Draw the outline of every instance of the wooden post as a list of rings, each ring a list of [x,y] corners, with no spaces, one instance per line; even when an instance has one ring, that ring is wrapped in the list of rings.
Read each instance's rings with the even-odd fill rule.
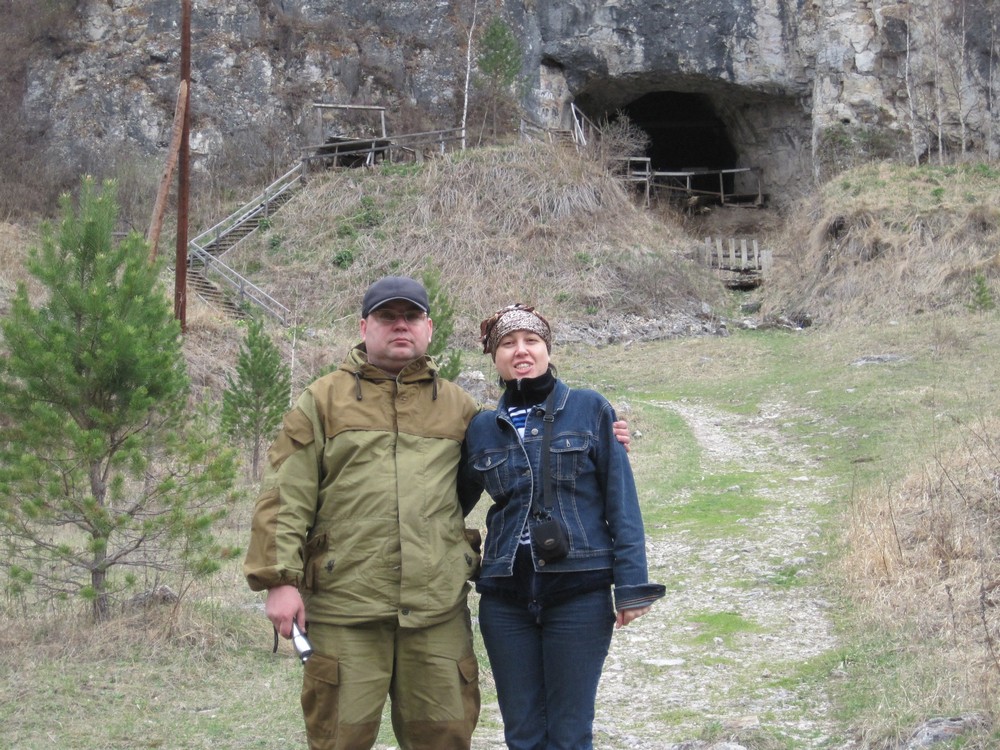
[[[159,238],[161,231],[171,179],[178,159],[187,105],[187,82],[182,80],[179,87],[175,109],[175,114],[167,160],[161,179],[154,205],[154,209],[149,228],[146,235],[149,246],[149,262],[154,262],[157,256]]]
[[[177,233],[175,263],[175,285],[174,306],[175,318],[179,321],[182,333],[186,330],[186,305],[188,240],[189,171],[190,104],[190,79],[191,51],[190,47],[191,17],[191,0],[182,0],[181,59],[181,80],[187,83],[187,96],[179,151]]]

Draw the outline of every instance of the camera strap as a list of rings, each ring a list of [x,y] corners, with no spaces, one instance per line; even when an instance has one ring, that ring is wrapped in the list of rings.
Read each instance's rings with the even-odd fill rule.
[[[551,517],[552,500],[551,477],[551,458],[549,454],[551,441],[552,428],[554,421],[555,386],[548,396],[544,405],[543,428],[543,434],[541,450],[542,488],[544,507],[538,504],[537,497],[534,501],[534,512],[536,517],[547,518]]]

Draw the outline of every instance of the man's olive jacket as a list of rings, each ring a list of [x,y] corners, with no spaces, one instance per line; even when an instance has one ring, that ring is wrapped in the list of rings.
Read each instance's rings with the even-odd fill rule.
[[[428,356],[412,362],[394,378],[368,363],[363,345],[355,348],[339,368],[310,385],[284,419],[281,431],[268,452],[268,466],[254,514],[244,572],[252,590],[264,590],[284,583],[298,586],[303,593],[308,621],[348,625],[396,619],[403,627],[424,627],[447,619],[465,602],[469,580],[477,570],[479,559],[466,539],[456,482],[462,442],[467,426],[479,407],[459,386],[437,377],[436,366]]]

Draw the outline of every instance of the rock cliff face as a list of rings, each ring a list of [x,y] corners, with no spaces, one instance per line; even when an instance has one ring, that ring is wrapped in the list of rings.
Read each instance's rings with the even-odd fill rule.
[[[658,168],[754,166],[762,170],[765,191],[780,203],[808,187],[830,165],[823,160],[851,149],[876,156],[893,152],[918,160],[976,150],[994,157],[1000,148],[994,105],[998,77],[991,31],[1000,19],[1000,8],[988,0],[885,2],[881,0],[502,0],[477,2],[477,29],[488,15],[500,13],[523,45],[526,117],[549,127],[568,127],[572,103],[594,121],[623,112],[652,135],[651,155]],[[192,24],[192,149],[196,169],[210,170],[224,159],[292,161],[300,149],[338,130],[350,134],[378,129],[371,113],[350,109],[321,121],[313,102],[385,106],[390,134],[455,127],[461,122],[467,44],[474,0],[255,0],[195,0]],[[125,152],[156,155],[168,145],[179,71],[180,3],[176,0],[80,0],[62,29],[58,54],[36,54],[25,67],[20,117],[43,134],[47,157],[83,171]]]

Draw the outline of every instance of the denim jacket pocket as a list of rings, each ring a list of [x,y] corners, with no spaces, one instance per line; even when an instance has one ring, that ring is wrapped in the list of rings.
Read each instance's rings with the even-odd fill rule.
[[[471,464],[474,470],[481,475],[484,487],[495,503],[502,507],[507,504],[511,490],[512,470],[509,448],[487,450],[472,457]]]
[[[586,457],[590,442],[590,436],[586,434],[574,433],[564,433],[554,437],[551,442],[550,450],[555,459],[553,466],[553,474],[556,480],[571,481],[575,479],[582,470],[581,463]]]

